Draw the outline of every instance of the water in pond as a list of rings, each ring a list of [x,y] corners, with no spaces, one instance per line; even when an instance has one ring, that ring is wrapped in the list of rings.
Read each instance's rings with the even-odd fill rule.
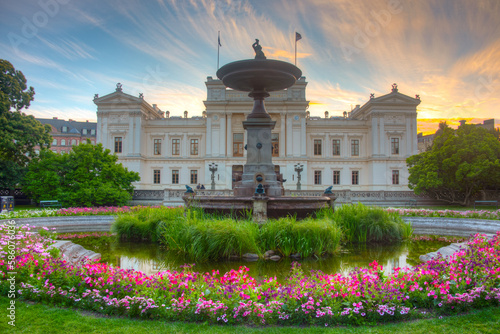
[[[420,263],[419,256],[449,244],[449,242],[435,241],[409,241],[391,245],[345,245],[339,254],[320,258],[312,258],[300,260],[304,272],[308,273],[312,270],[319,270],[327,274],[340,273],[347,273],[356,267],[366,267],[375,260],[380,264],[384,266],[384,270],[389,273],[396,267],[414,266]],[[182,265],[193,262],[181,255],[166,251],[160,246],[156,244],[118,241],[115,237],[85,237],[87,238],[73,239],[72,241],[96,252],[101,253],[103,261],[122,268],[139,270],[148,274],[166,270],[181,270]],[[250,269],[249,274],[256,279],[275,276],[280,280],[286,278],[290,271],[292,260],[288,258],[283,258],[277,262],[260,260],[255,262],[239,261],[227,261],[196,263],[193,271],[204,272],[210,272],[217,269],[221,273],[244,266]]]

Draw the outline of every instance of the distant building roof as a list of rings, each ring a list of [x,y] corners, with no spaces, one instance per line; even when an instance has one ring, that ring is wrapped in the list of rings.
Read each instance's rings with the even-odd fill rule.
[[[96,133],[97,123],[95,122],[88,122],[90,121],[83,122],[71,120],[65,120],[55,117],[51,119],[35,118],[43,124],[49,124],[54,129],[56,134],[61,134],[80,135],[91,137],[95,137]],[[88,129],[86,134],[83,133],[83,129]],[[62,132],[64,127],[66,127],[66,131]],[[92,134],[92,130],[94,130]]]

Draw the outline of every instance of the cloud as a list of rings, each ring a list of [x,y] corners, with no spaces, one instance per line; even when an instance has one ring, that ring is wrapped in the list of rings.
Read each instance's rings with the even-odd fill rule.
[[[70,60],[87,59],[97,59],[91,54],[96,52],[95,49],[76,39],[65,39],[59,38],[56,42],[51,42],[41,37],[38,37],[43,44],[47,46],[52,50],[58,53],[64,57]]]

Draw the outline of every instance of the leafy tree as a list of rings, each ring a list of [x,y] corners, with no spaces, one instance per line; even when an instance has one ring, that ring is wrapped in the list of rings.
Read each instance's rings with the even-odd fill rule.
[[[50,133],[51,129],[48,125],[44,126],[32,116],[28,116],[20,111],[24,108],[28,108],[35,95],[33,87],[27,89],[25,76],[20,71],[16,71],[10,62],[0,59],[0,188],[14,188],[20,181],[26,170],[26,167],[32,157],[36,156],[35,147],[49,147],[52,140]]]
[[[87,139],[87,143],[81,143],[77,146],[73,146],[73,150],[66,154],[57,154],[49,150],[43,150],[38,158],[33,158],[23,182],[23,191],[28,194],[36,201],[45,200],[58,200],[65,206],[88,206],[125,205],[130,199],[134,188],[132,182],[140,180],[139,174],[125,168],[119,163],[116,155],[110,153],[109,149],[104,150],[102,144],[92,145]]]
[[[482,190],[500,186],[500,142],[490,133],[484,129],[471,125],[463,125],[457,131],[443,125],[441,135],[435,138],[432,148],[428,151],[407,158],[407,164],[409,168],[409,187],[414,190],[416,194],[427,194],[439,200],[462,205],[469,205],[472,197]]]

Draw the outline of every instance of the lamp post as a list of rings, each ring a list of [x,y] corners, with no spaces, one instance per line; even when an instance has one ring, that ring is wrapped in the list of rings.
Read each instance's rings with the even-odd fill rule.
[[[212,164],[209,164],[209,169],[212,174],[211,175],[211,189],[214,190],[215,190],[215,173],[218,169],[218,165],[214,163],[210,163]]]
[[[301,173],[303,170],[303,165],[299,163],[294,166],[297,173],[297,190],[301,190]]]

